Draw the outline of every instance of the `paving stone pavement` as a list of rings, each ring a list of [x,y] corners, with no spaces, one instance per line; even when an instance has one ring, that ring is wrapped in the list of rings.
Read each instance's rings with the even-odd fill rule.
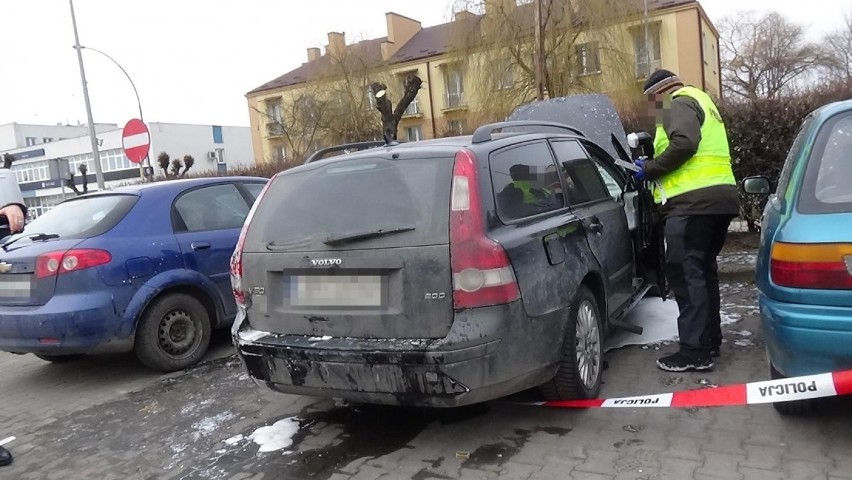
[[[9,445],[16,462],[0,469],[0,479],[225,479],[229,480],[288,479],[507,479],[530,480],[561,479],[852,479],[852,402],[845,398],[826,401],[819,415],[809,418],[783,418],[770,406],[670,409],[551,409],[518,404],[536,398],[533,392],[462,409],[437,410],[335,405],[334,401],[269,393],[253,385],[225,343],[207,363],[185,372],[164,376],[145,371],[129,357],[108,357],[52,366],[34,358],[0,356],[0,438],[14,434],[18,439]],[[700,387],[702,382],[719,385],[767,379],[768,371],[760,333],[754,288],[745,282],[722,285],[725,315],[738,321],[724,327],[726,342],[714,373],[669,374],[655,369],[654,360],[676,346],[626,347],[609,353],[602,396],[625,396],[667,392]],[[300,424],[290,448],[262,454],[248,437],[257,429],[291,417]]]

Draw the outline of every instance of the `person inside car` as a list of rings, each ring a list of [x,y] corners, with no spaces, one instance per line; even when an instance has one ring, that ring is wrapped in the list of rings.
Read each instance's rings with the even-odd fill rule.
[[[520,218],[537,214],[541,212],[543,207],[549,207],[553,201],[553,194],[548,188],[534,184],[529,165],[515,164],[510,167],[510,174],[511,180],[498,195],[500,200],[500,204],[511,218]]]

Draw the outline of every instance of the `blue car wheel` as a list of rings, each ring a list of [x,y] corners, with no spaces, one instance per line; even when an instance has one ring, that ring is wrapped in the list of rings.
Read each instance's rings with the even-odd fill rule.
[[[202,358],[209,345],[211,333],[210,319],[208,313],[200,301],[190,295],[174,293],[156,299],[143,315],[137,329],[134,350],[140,361],[149,368],[165,372],[180,370],[196,363]]]

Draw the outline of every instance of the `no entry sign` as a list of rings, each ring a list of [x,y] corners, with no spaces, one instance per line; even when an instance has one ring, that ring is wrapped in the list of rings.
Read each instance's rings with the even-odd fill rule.
[[[124,153],[132,163],[140,163],[148,156],[150,144],[150,136],[146,125],[139,119],[132,119],[128,121],[123,130],[122,137],[122,142]]]

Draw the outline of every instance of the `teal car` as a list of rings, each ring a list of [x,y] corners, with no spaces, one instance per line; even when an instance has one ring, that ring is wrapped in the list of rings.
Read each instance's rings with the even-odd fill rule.
[[[766,177],[750,177],[743,180],[743,191],[752,194],[769,194],[763,217],[756,276],[763,333],[766,339],[771,378],[782,378],[852,369],[852,100],[828,104],[811,113],[805,120],[790,150],[776,186]],[[781,414],[806,414],[814,410],[815,402],[812,398],[774,404]]]

